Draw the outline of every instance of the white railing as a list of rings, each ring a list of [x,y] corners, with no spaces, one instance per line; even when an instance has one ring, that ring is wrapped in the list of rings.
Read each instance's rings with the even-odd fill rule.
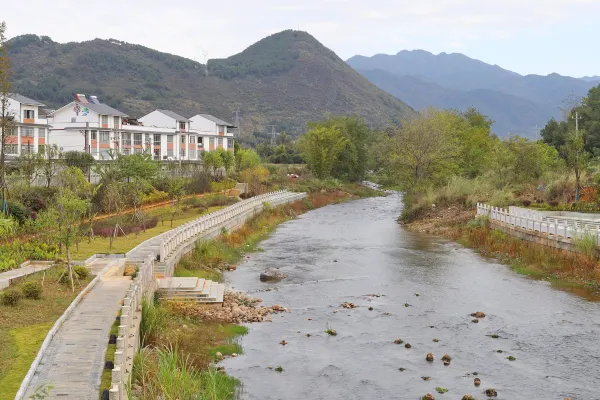
[[[224,223],[224,222],[262,206],[265,202],[275,206],[284,202],[288,202],[301,199],[305,197],[306,193],[296,193],[285,190],[275,192],[272,192],[254,197],[237,203],[212,213],[205,215],[146,241],[127,253],[128,258],[136,257],[134,255],[147,247],[159,246],[160,261],[164,262],[170,254],[182,244],[206,231]]]
[[[138,273],[136,277],[132,282],[121,307],[120,324],[118,328],[118,335],[116,341],[116,350],[114,356],[114,367],[112,371],[111,387],[109,391],[109,400],[118,400],[127,399],[126,387],[132,367],[133,359],[141,344],[140,329],[142,305],[142,301],[144,297],[152,299],[156,288],[156,283],[153,277],[154,260],[149,258],[140,265]]]
[[[485,204],[477,203],[477,215],[483,215],[487,216],[492,220],[523,229],[528,231],[537,232],[548,235],[552,235],[556,238],[560,237],[570,239],[580,237],[584,234],[592,234],[595,236],[597,245],[600,245],[600,223],[570,218],[550,217],[532,210],[527,210],[531,212],[521,212],[522,209],[510,210],[492,206]]]

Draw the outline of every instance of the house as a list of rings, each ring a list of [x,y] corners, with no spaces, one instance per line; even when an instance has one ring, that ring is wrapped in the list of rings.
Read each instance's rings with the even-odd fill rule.
[[[207,114],[199,114],[190,119],[169,110],[157,109],[138,119],[129,118],[126,114],[99,101],[97,97],[78,94],[72,102],[51,113],[48,117],[50,128],[49,140],[51,144],[57,144],[62,151],[87,151],[98,160],[107,160],[111,158],[111,152],[127,155],[136,153],[149,152],[155,160],[175,160],[194,161],[201,160],[201,151],[222,148],[233,151],[233,133],[227,129],[232,129],[233,125]],[[205,148],[205,143],[210,143],[209,148]]]
[[[110,150],[119,151],[120,139],[120,134],[123,118],[129,117],[124,113],[99,101],[96,96],[90,96],[88,100],[85,95],[76,95],[74,101],[62,107],[48,115],[48,122],[50,126],[49,143],[58,145],[61,151],[81,151],[88,152],[98,159],[109,159]],[[140,142],[139,151],[143,151]]]
[[[207,151],[215,150],[217,148],[222,148],[233,152],[234,147],[233,130],[236,127],[232,124],[222,120],[209,114],[198,114],[190,118],[191,124],[190,122],[191,129],[197,131]]]
[[[14,122],[14,127],[7,134],[5,142],[5,155],[9,157],[16,157],[23,154],[40,152],[45,154],[45,147],[47,142],[48,124],[47,119],[40,115],[40,108],[45,104],[16,93],[10,93],[8,96],[8,111],[7,116],[12,118]]]
[[[202,149],[201,142],[199,147],[197,132],[190,129],[190,120],[170,110],[158,110],[158,109],[138,119],[143,125],[143,129],[139,126],[131,126],[127,128],[133,131],[141,131],[145,129],[152,132],[153,138],[153,150],[154,159],[159,160],[169,160],[173,159],[184,160],[199,160]]]

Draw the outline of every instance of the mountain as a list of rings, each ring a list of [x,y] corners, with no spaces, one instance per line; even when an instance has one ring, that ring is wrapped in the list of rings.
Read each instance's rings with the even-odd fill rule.
[[[394,55],[379,54],[372,57],[356,56],[350,58],[347,62],[383,90],[400,98],[417,109],[421,109],[428,106],[462,109],[472,106],[487,114],[495,122],[494,129],[499,135],[504,136],[510,132],[532,137],[535,133],[535,125],[542,126],[552,117],[560,118],[560,108],[569,96],[585,96],[591,87],[596,86],[598,82],[552,74],[547,76],[533,75],[523,75],[455,53],[451,54],[442,53],[437,55],[421,50],[414,51],[402,51]]]
[[[187,116],[199,113],[209,113],[231,121],[233,111],[240,110],[242,131],[247,133],[265,131],[268,125],[275,124],[277,130],[293,133],[304,130],[306,122],[322,118],[325,113],[340,114],[357,114],[364,117],[371,126],[383,127],[415,112],[403,102],[379,89],[350,67],[334,53],[306,32],[288,30],[266,37],[240,53],[225,59],[209,60],[208,67],[192,60],[113,39],[61,44],[46,36],[24,35],[11,39],[8,44],[13,70],[13,90],[45,103],[50,107],[58,107],[72,100],[72,93],[96,94],[100,100],[137,118],[157,108],[168,109]]]
[[[595,82],[600,83],[600,76],[584,76],[586,77],[578,78],[585,81]]]

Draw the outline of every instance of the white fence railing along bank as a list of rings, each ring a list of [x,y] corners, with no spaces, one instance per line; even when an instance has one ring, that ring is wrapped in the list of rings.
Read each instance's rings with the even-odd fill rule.
[[[156,282],[153,276],[154,260],[149,258],[139,265],[138,274],[132,282],[121,307],[120,324],[118,327],[118,333],[116,341],[116,350],[114,356],[114,366],[112,371],[111,386],[109,393],[109,400],[123,400],[128,398],[126,390],[135,355],[139,349],[141,344],[140,329],[142,305],[142,301],[144,297],[149,298],[151,302],[156,288]]]
[[[574,239],[586,234],[594,235],[597,245],[600,245],[600,222],[583,220],[572,218],[564,218],[548,216],[545,212],[538,212],[534,210],[525,210],[513,207],[509,210],[480,203],[477,203],[477,215],[487,216],[492,220],[523,229],[528,231],[537,232],[548,235],[552,235],[556,238],[560,237],[568,239]]]
[[[197,236],[231,219],[262,206],[266,203],[275,206],[285,202],[295,201],[306,197],[306,193],[296,193],[285,190],[272,192],[247,199],[212,213],[203,216],[148,240],[142,243],[126,254],[127,258],[135,258],[140,255],[144,256],[145,248],[149,251],[157,248],[159,257],[159,261],[164,262],[167,258],[178,246],[192,238]]]

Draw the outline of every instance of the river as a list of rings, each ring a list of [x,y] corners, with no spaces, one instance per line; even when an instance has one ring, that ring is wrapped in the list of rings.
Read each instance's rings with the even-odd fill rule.
[[[395,221],[402,207],[400,194],[365,199],[314,210],[281,225],[261,246],[264,251],[252,254],[233,272],[227,274],[226,282],[237,290],[248,291],[268,304],[280,304],[292,311],[274,316],[272,323],[251,324],[249,334],[241,339],[245,354],[225,361],[226,371],[242,381],[241,399],[281,399],[417,399],[430,391],[439,399],[461,399],[465,393],[483,400],[486,388],[496,388],[499,399],[600,399],[600,304],[553,288],[546,282],[530,280],[501,265],[455,243],[431,236],[406,231]],[[280,267],[289,277],[278,283],[261,283],[257,277],[267,267]],[[482,310],[488,315],[475,324],[469,313]],[[342,302],[354,302],[358,309],[340,309]],[[411,344],[411,349],[393,343],[398,337]],[[451,355],[452,363],[445,367],[440,359],[445,354]],[[478,388],[473,385],[474,371],[483,383]],[[329,336],[324,332],[329,327],[337,331],[337,336]],[[436,360],[428,363],[424,357],[431,351]],[[435,393],[436,386],[448,389],[446,394]],[[283,373],[270,369],[281,365]]]

